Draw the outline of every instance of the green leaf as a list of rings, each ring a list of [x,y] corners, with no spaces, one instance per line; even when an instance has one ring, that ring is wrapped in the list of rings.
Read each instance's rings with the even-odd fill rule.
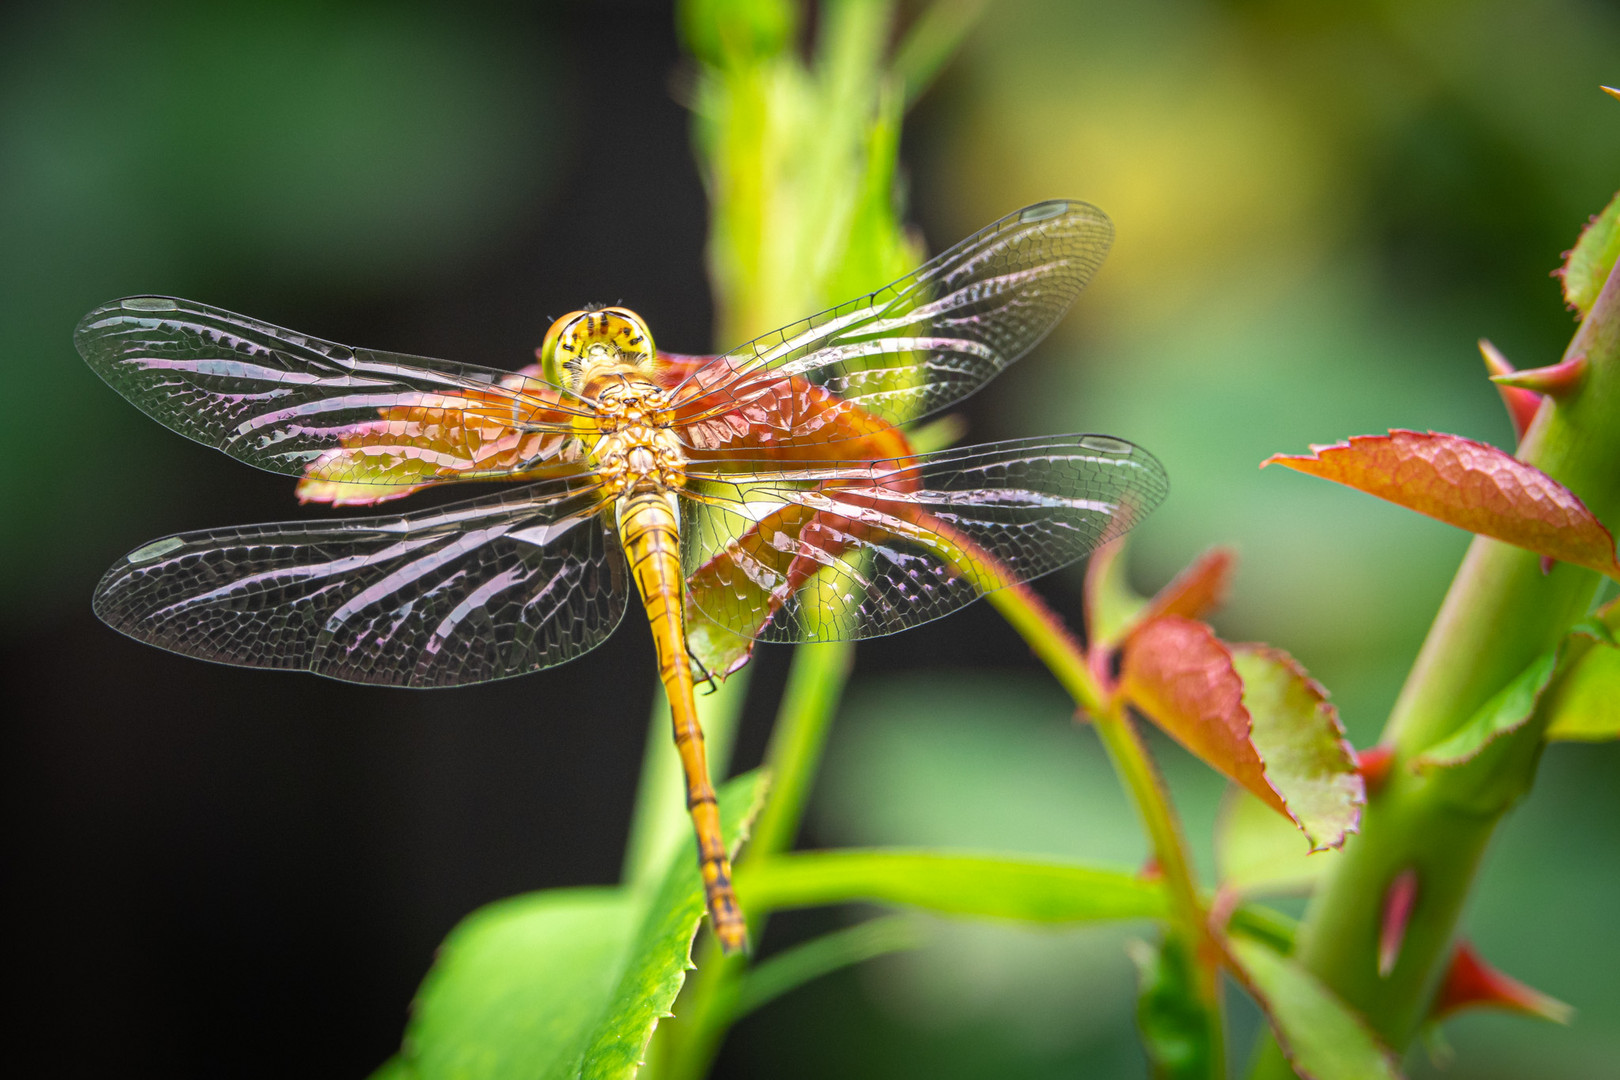
[[[1299,1075],[1316,1080],[1400,1080],[1396,1061],[1362,1019],[1295,961],[1256,941],[1235,935],[1227,940],[1228,954],[1238,968],[1235,972],[1266,1013],[1285,1056]]]
[[[1583,315],[1589,312],[1620,254],[1620,195],[1616,195],[1600,214],[1589,223],[1570,252],[1562,272],[1565,301]]]
[[[1561,680],[1548,704],[1551,721],[1546,734],[1548,739],[1598,741],[1620,738],[1620,649],[1596,644],[1577,660]]]
[[[1264,645],[1242,644],[1231,646],[1233,668],[1243,680],[1242,702],[1251,719],[1250,738],[1264,763],[1266,779],[1281,794],[1288,811],[1315,850],[1339,848],[1348,834],[1357,830],[1365,800],[1364,782],[1334,707],[1327,700],[1327,694],[1287,652]]]
[[[415,1080],[417,1074],[411,1065],[404,1058],[401,1054],[396,1054],[387,1060],[368,1076],[368,1080]]]
[[[458,1080],[633,1076],[657,1021],[668,1014],[690,964],[690,947],[705,909],[694,844],[690,837],[672,859],[660,887],[645,904],[628,888],[592,888],[544,891],[501,901],[476,911],[451,932],[416,998],[402,1053],[384,1066],[384,1077]],[[719,798],[728,841],[735,848],[757,810],[764,788],[764,777],[757,771],[726,783]]]
[[[474,912],[451,933],[417,996],[402,1055],[419,1077],[563,1077],[575,1075],[613,997],[636,924],[634,900],[627,891],[614,888],[543,891],[501,901]]]
[[[1284,651],[1261,645],[1226,645],[1204,624],[1174,614],[1143,622],[1127,639],[1118,688],[1137,708],[1196,755],[1298,825],[1315,849],[1337,847],[1357,828],[1364,800],[1364,783],[1333,706],[1327,702],[1325,691]]]
[[[1086,568],[1084,596],[1084,617],[1088,649],[1111,649],[1136,625],[1148,601],[1133,591],[1127,581],[1125,555],[1127,538],[1120,538],[1102,546],[1092,553]]]
[[[802,853],[777,856],[740,871],[737,887],[745,908],[762,911],[781,908],[858,901],[906,905],[940,913],[1050,923],[1165,917],[1168,907],[1161,885],[1126,871],[1063,863],[934,851],[868,849]]]
[[[689,839],[677,855],[638,929],[618,986],[585,1056],[582,1077],[613,1078],[633,1076],[659,1019],[668,1016],[691,965],[691,946],[704,914],[704,900],[694,840]],[[735,854],[763,803],[769,780],[763,770],[756,770],[727,782],[720,791],[719,801],[727,846]]]
[[[1246,896],[1309,893],[1338,860],[1338,849],[1312,850],[1297,828],[1249,793],[1236,785],[1229,787],[1216,822],[1215,847],[1217,875],[1222,887]]]
[[[817,937],[773,956],[750,969],[737,987],[729,1018],[733,1021],[813,979],[881,955],[919,947],[925,939],[915,917],[898,915],[871,920]]]
[[[1533,714],[1538,701],[1555,673],[1566,642],[1539,656],[1506,686],[1483,704],[1469,720],[1450,736],[1421,753],[1413,760],[1413,767],[1420,770],[1458,765],[1473,759],[1490,743],[1522,726]]]
[[[1155,1080],[1200,1080],[1216,1074],[1213,1068],[1214,1047],[1211,1036],[1214,1021],[1201,1002],[1196,991],[1197,974],[1189,952],[1179,937],[1168,937],[1159,947],[1140,940],[1129,942],[1126,948],[1138,970],[1139,992],[1136,1019]]]

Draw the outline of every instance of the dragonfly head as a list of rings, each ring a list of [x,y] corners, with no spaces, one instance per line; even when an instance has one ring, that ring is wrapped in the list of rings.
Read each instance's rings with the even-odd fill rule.
[[[590,307],[564,315],[553,323],[537,353],[545,380],[580,393],[592,381],[609,374],[650,376],[656,352],[650,330],[640,316],[623,307]]]

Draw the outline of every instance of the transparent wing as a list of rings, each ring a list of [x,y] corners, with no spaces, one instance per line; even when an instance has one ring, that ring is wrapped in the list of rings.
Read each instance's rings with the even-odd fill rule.
[[[771,641],[850,639],[883,635],[938,618],[970,602],[987,589],[1032,579],[1082,558],[1101,544],[1124,533],[1161,502],[1169,487],[1163,468],[1151,454],[1127,442],[1106,436],[1078,435],[1010,441],[882,462],[845,462],[787,471],[695,472],[687,543],[689,622],[703,634],[713,627],[743,638]]]
[[[598,645],[616,627],[625,607],[626,567],[616,537],[601,517],[598,491],[536,485],[411,515],[255,525],[182,534],[144,545],[121,560],[101,581],[94,599],[95,612],[113,628],[144,642],[203,659],[254,667],[307,670],[346,681],[416,687],[465,685],[513,676],[564,662]]]
[[[245,462],[273,472],[298,475],[319,458],[365,446],[366,466],[326,472],[326,480],[387,483],[469,470],[490,462],[496,441],[528,439],[528,446],[501,467],[556,452],[568,435],[567,417],[588,411],[582,402],[564,401],[558,388],[515,373],[343,346],[190,301],[151,296],[118,300],[88,313],[75,330],[75,343],[89,366],[123,396],[163,425]]]
[[[1102,262],[1112,241],[1112,225],[1100,210],[1084,203],[1060,200],[1040,203],[1002,219],[871,296],[842,305],[751,342],[694,373],[681,388],[685,419],[703,430],[725,416],[779,438],[815,438],[805,429],[804,416],[820,412],[820,397],[828,392],[894,425],[911,421],[961,400],[1029,350],[1059,321]]]

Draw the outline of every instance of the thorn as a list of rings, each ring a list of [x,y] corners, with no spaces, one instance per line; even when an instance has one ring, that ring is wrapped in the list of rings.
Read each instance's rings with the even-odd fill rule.
[[[1513,425],[1517,438],[1522,440],[1542,401],[1542,396],[1534,391],[1498,383],[1497,388]],[[1511,364],[1491,342],[1483,338],[1477,343],[1491,377],[1511,375],[1516,372]]]
[[[1232,918],[1243,899],[1241,892],[1223,884],[1218,886],[1212,899],[1209,911],[1209,926],[1219,934],[1224,934]]]
[[[1149,854],[1137,872],[1137,879],[1149,882],[1162,880],[1163,874],[1161,866],[1156,855]]]
[[[1565,397],[1578,390],[1584,381],[1588,365],[1586,357],[1584,353],[1554,365],[1491,376],[1491,380],[1499,386],[1514,387],[1535,392],[1557,398]]]
[[[1394,748],[1387,745],[1378,745],[1357,752],[1357,766],[1363,777],[1366,793],[1370,797],[1380,790],[1387,779],[1394,757]]]
[[[1547,576],[1551,571],[1557,560],[1549,556],[1544,555],[1540,557],[1540,568],[1543,576]]]
[[[1606,93],[1613,97],[1620,99],[1620,91],[1615,88],[1606,86],[1599,87]]]
[[[1380,978],[1387,978],[1393,970],[1398,960],[1417,895],[1417,871],[1409,866],[1394,878],[1385,894],[1379,939],[1378,970]]]
[[[1460,940],[1455,947],[1443,982],[1430,1011],[1430,1019],[1437,1021],[1463,1009],[1474,1007],[1492,1007],[1543,1018],[1567,1026],[1573,1018],[1574,1010],[1571,1006],[1507,976],[1484,961],[1468,941]]]

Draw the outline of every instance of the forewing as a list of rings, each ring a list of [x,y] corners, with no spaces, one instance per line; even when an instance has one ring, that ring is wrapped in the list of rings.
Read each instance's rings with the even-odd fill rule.
[[[912,421],[961,400],[1029,350],[1056,325],[1101,263],[1112,241],[1112,225],[1101,211],[1085,203],[1059,200],[1036,204],[991,225],[882,290],[750,342],[695,373],[682,388],[688,421],[700,427],[728,415],[776,439],[817,437],[804,430],[804,416],[820,411],[814,388],[830,393],[893,425]],[[785,393],[783,380],[800,380],[793,393]]]
[[[1169,486],[1160,462],[1139,447],[1107,436],[1077,435],[997,443],[884,462],[849,462],[790,471],[693,473],[693,492],[700,505],[690,516],[687,558],[692,624],[701,636],[716,631],[770,642],[849,639],[883,635],[938,618],[972,601],[994,583],[1025,582],[1075,561],[1135,525],[1163,499]]]
[[[564,662],[595,647],[611,633],[625,609],[626,567],[616,537],[602,517],[600,493],[541,484],[411,515],[267,524],[180,534],[136,548],[106,574],[96,592],[94,610],[107,624],[136,639],[179,653],[234,665],[306,670],[346,681],[412,687],[459,686],[510,677]]]
[[[134,297],[104,305],[85,316],[75,331],[75,343],[91,369],[149,416],[179,433],[268,471],[297,475],[321,458],[327,481],[396,484],[472,469],[492,459],[496,440],[529,437],[532,453],[557,452],[569,432],[567,417],[584,411],[582,403],[563,400],[555,387],[515,373],[343,346],[197,303],[166,297]]]

